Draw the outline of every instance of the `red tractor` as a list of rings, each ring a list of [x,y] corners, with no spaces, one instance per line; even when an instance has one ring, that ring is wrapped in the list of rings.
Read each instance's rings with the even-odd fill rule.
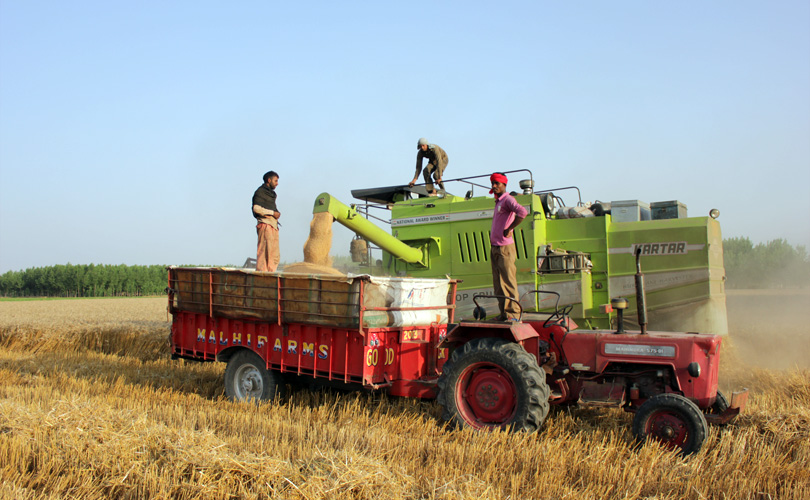
[[[643,283],[637,256],[638,272],[636,276],[640,331],[624,331],[622,313],[627,306],[626,299],[614,299],[607,308],[618,309],[618,328],[614,330],[579,330],[568,317],[569,308],[557,309],[550,315],[528,314],[516,322],[461,322],[451,329],[440,345],[453,350],[438,381],[438,402],[443,406],[445,419],[476,428],[505,427],[529,431],[540,429],[551,405],[569,405],[579,403],[615,404],[635,414],[632,426],[634,436],[640,441],[652,438],[689,455],[699,450],[707,434],[707,423],[724,424],[734,418],[747,403],[748,389],[733,393],[730,403],[718,389],[719,353],[722,337],[695,333],[650,332],[646,330]],[[487,316],[477,301],[486,296],[476,296],[476,318]]]

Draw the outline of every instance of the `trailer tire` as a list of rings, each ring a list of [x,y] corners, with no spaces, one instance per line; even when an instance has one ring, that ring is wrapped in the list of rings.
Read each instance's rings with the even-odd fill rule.
[[[642,404],[633,419],[632,431],[638,443],[642,443],[648,439],[657,441],[666,447],[672,449],[680,448],[682,455],[692,454],[699,451],[708,433],[708,425],[699,407],[687,398],[676,394],[660,394],[652,397]]]
[[[267,369],[265,363],[259,355],[249,349],[243,349],[230,358],[226,367],[224,379],[226,396],[233,401],[253,401],[270,400],[283,391],[284,385],[281,375]]]
[[[538,366],[536,358],[524,350],[519,344],[496,338],[481,338],[470,341],[455,350],[446,364],[438,381],[439,392],[437,399],[443,409],[442,418],[454,424],[479,429],[505,428],[515,431],[535,432],[540,429],[549,411],[549,390],[543,370]]]

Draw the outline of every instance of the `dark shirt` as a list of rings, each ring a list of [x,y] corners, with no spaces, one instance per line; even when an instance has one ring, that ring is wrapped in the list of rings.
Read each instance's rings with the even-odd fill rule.
[[[270,187],[266,184],[262,184],[254,193],[252,201],[252,205],[257,205],[268,210],[278,211],[276,204],[276,197],[277,195],[274,189]],[[253,217],[260,218],[255,212]]]

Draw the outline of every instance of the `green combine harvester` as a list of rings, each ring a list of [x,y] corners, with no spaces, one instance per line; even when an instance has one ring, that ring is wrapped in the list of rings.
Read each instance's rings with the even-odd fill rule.
[[[530,170],[510,171],[511,185],[520,185],[521,192],[512,192],[518,202],[527,208],[529,215],[515,231],[518,286],[524,311],[554,311],[556,298],[548,294],[526,294],[532,290],[554,291],[560,295],[559,306],[573,305],[572,319],[585,328],[612,328],[616,314],[600,307],[618,296],[630,299],[631,308],[624,316],[631,327],[635,304],[636,251],[640,249],[645,278],[647,316],[650,327],[660,331],[686,331],[726,335],[727,330],[722,239],[716,211],[705,217],[686,217],[686,206],[676,201],[647,204],[637,200],[584,204],[576,186],[536,192]],[[457,318],[472,318],[473,295],[493,293],[489,253],[489,237],[493,208],[487,175],[445,181],[445,185],[462,186],[465,196],[442,193],[438,197],[428,196],[423,186],[395,186],[351,191],[364,204],[348,206],[324,192],[315,199],[313,214],[327,212],[357,235],[352,244],[352,259],[370,265],[375,274],[421,278],[449,277],[461,280],[457,297]],[[577,192],[577,204],[566,206],[559,192]],[[374,263],[368,241],[383,251],[382,259]],[[390,225],[390,233],[368,220],[372,217]],[[377,210],[382,214],[377,218],[371,210]],[[474,195],[477,187],[483,195]]]

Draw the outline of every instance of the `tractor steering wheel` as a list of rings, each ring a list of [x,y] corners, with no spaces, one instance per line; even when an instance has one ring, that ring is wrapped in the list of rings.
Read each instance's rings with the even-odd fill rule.
[[[565,324],[565,318],[570,314],[573,309],[573,304],[569,304],[561,309],[556,309],[555,307],[555,312],[545,320],[543,324],[543,328],[547,328],[551,324]]]

